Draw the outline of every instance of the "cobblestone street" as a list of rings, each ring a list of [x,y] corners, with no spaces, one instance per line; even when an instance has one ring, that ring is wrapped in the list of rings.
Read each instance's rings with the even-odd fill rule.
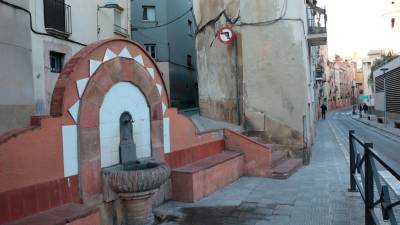
[[[156,209],[158,215],[173,215],[170,220],[163,223],[170,225],[177,224],[181,225],[224,224],[240,224],[259,225],[263,224],[276,225],[304,225],[308,224],[323,225],[354,225],[363,224],[364,209],[362,205],[362,200],[359,194],[346,192],[349,184],[348,166],[343,152],[340,148],[327,121],[321,121],[318,126],[316,142],[313,146],[311,164],[302,168],[294,175],[286,180],[274,180],[265,178],[243,177],[221,190],[194,204],[169,202]]]

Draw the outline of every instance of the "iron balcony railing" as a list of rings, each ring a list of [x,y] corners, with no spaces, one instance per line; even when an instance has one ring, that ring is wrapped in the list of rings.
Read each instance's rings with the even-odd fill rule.
[[[366,143],[356,136],[354,131],[350,130],[349,133],[350,167],[350,187],[349,191],[355,192],[358,190],[360,193],[365,205],[365,225],[376,225],[381,224],[375,209],[379,204],[384,222],[387,221],[392,225],[398,225],[393,208],[400,205],[400,200],[392,201],[389,189],[386,183],[381,182],[381,177],[377,169],[377,162],[379,167],[387,171],[400,182],[400,168],[398,164],[386,157],[380,154],[373,149],[373,143]],[[378,196],[374,197],[374,192],[378,193]]]
[[[116,24],[114,24],[114,33],[115,33],[122,36],[127,37],[128,37],[129,34],[127,29],[124,28]]]
[[[49,33],[59,36],[67,37],[72,34],[71,10],[71,5],[65,4],[64,0],[43,0],[44,6],[44,23],[46,31]]]
[[[326,9],[315,6],[311,7],[307,7],[307,15],[308,33],[311,34],[322,34],[327,32],[326,25],[327,20]]]

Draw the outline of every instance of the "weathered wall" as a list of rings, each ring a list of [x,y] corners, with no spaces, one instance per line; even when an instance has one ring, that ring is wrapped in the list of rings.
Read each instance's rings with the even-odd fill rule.
[[[200,32],[196,35],[197,60],[198,64],[199,98],[199,103],[201,114],[208,117],[220,120],[237,123],[239,117],[237,112],[238,110],[237,81],[239,78],[239,65],[237,65],[237,56],[238,52],[235,44],[229,45],[222,45],[215,37],[216,31],[226,23],[227,17],[231,20],[238,16],[239,10],[239,0],[233,0],[231,1],[194,1],[194,12],[196,17],[196,21]],[[216,19],[216,22],[206,26],[212,19]],[[225,15],[220,14],[224,11]]]
[[[30,116],[33,112],[34,108],[33,91],[32,66],[31,59],[32,55],[31,36],[29,26],[29,17],[23,11],[14,9],[1,3],[0,4],[0,69],[1,67],[0,76],[0,134],[11,129],[29,125]],[[29,3],[15,0],[9,2],[28,9]]]
[[[306,70],[307,58],[303,57],[304,47],[304,31],[300,21],[280,21],[274,24],[262,26],[242,26],[243,56],[243,62],[245,106],[245,111],[246,119],[253,123],[257,123],[258,117],[254,118],[255,113],[262,113],[271,123],[265,123],[265,129],[269,130],[272,126],[276,127],[275,123],[288,125],[277,130],[269,131],[272,135],[274,133],[279,134],[283,132],[287,129],[291,129],[296,133],[302,133],[303,129],[302,116],[306,114],[307,100],[305,81],[306,81]],[[241,1],[241,15],[243,23],[248,23],[269,20],[279,17],[280,11],[283,6],[283,0],[279,4],[274,1]],[[278,143],[285,142],[287,138],[295,138],[302,142],[302,135],[297,134],[284,137],[274,138]],[[302,4],[289,1],[288,9],[301,8]],[[294,11],[287,13],[286,17],[294,18],[298,17],[298,12]]]
[[[239,118],[244,117],[246,129],[264,132],[269,135],[262,135],[275,142],[283,144],[302,144],[304,140],[311,142],[314,124],[314,114],[315,108],[313,82],[310,72],[309,48],[306,37],[307,29],[306,24],[306,4],[301,1],[287,1],[287,7],[285,1],[265,0],[239,0],[206,2],[201,1],[194,1],[194,11],[199,29],[196,40],[198,63],[200,103],[201,115],[230,122],[237,122]],[[240,21],[233,25],[234,29],[237,33],[236,45],[222,45],[215,38],[215,32],[226,23],[234,22],[240,11]],[[281,17],[282,16],[287,19],[264,23]],[[239,107],[240,112],[240,117],[237,112]]]

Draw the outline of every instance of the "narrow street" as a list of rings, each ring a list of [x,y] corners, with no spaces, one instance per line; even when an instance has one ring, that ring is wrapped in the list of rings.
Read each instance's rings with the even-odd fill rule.
[[[400,148],[400,139],[397,137],[381,131],[365,124],[352,119],[352,117],[350,109],[331,112],[327,117],[327,121],[333,130],[336,137],[340,143],[347,151],[348,147],[348,134],[349,130],[355,130],[355,133],[365,141],[368,142],[372,142],[374,145],[374,149],[380,153],[400,163],[400,156],[399,152]]]

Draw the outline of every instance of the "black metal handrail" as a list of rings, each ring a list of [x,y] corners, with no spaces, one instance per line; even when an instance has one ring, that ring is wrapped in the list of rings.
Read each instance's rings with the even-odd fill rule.
[[[358,188],[365,205],[365,224],[368,225],[380,224],[377,216],[374,210],[375,207],[380,204],[382,212],[383,219],[389,221],[391,225],[398,225],[397,221],[393,211],[393,208],[400,204],[400,201],[392,202],[390,195],[388,186],[381,183],[380,175],[377,170],[375,162],[377,162],[395,178],[400,181],[400,169],[396,166],[394,161],[380,154],[373,149],[373,143],[366,143],[360,138],[356,136],[354,131],[350,129],[349,134],[350,165],[350,187],[349,191],[356,192]],[[379,198],[374,199],[374,182],[379,194]],[[356,144],[357,144],[363,148],[363,152],[358,151]],[[358,179],[359,176],[361,179],[361,183]]]
[[[44,23],[46,31],[49,32],[61,35],[69,36],[72,32],[71,11],[71,6],[66,4],[65,4],[64,0],[44,0]]]

